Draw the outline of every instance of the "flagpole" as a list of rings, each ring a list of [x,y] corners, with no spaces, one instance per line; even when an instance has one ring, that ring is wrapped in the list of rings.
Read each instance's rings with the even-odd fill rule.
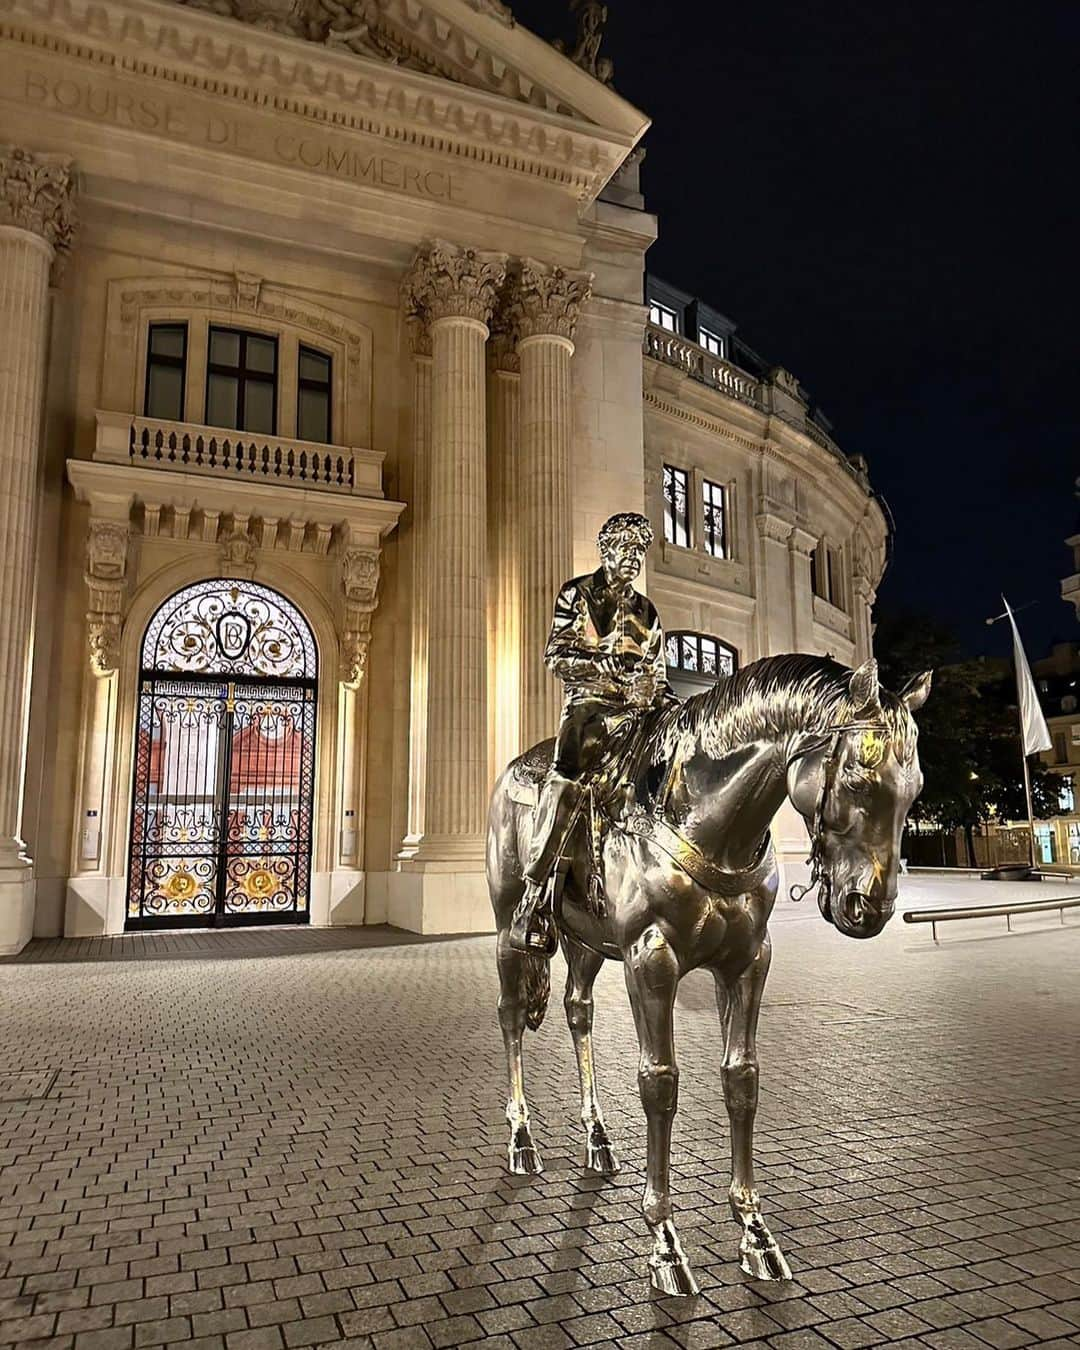
[[[1052,739],[1039,703],[1033,679],[1014,616],[1014,612],[1003,595],[1004,613],[986,620],[988,625],[1008,618],[1012,632],[1014,645],[1014,662],[1020,730],[1020,743],[1026,804],[1029,829],[1029,857],[1032,868],[1037,869],[1035,822],[1033,803],[1029,755],[1052,748]]]
[[[1028,757],[1024,749],[1023,738],[1023,729],[1021,725],[1021,747],[1025,794],[1029,827],[1029,849],[1031,865],[1035,869],[1039,865],[1036,857],[1035,836],[1035,829],[1030,771]]]

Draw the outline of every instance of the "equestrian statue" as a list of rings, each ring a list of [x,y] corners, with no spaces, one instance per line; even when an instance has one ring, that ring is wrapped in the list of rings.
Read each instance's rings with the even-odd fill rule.
[[[864,939],[879,934],[894,911],[901,834],[908,811],[922,787],[914,718],[930,692],[931,672],[914,677],[898,696],[881,689],[873,659],[853,671],[828,658],[790,654],[758,660],[680,704],[667,683],[662,630],[653,605],[632,587],[653,537],[647,518],[627,512],[610,518],[599,534],[601,568],[565,584],[558,597],[545,661],[567,688],[560,733],[513,760],[496,782],[489,813],[486,872],[498,929],[499,1017],[508,1061],[509,1166],[514,1174],[542,1172],[524,1091],[523,1031],[541,1026],[550,993],[550,959],[560,942],[568,968],[564,1006],[577,1057],[588,1169],[606,1175],[619,1170],[598,1099],[592,1045],[593,985],[604,959],[622,961],[640,1047],[638,1083],[647,1122],[647,1174],[642,1210],[654,1243],[649,1263],[652,1286],[665,1294],[692,1295],[698,1290],[675,1228],[670,1191],[670,1149],[679,1078],[674,1043],[674,1006],[679,979],[702,966],[714,976],[723,1038],[722,1085],[731,1127],[731,1208],[742,1229],[739,1264],[755,1279],[790,1279],[789,1267],[762,1216],[753,1169],[753,1127],[758,1096],[756,1025],[770,960],[768,923],[780,882],[769,826],[786,796],[804,818],[810,835],[810,887],[793,889],[796,900],[816,885],[820,913],[843,936]]]

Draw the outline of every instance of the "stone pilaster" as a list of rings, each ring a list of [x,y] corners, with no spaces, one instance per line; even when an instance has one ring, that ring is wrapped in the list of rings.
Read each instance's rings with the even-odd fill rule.
[[[873,654],[873,608],[876,598],[876,590],[868,571],[856,566],[853,578],[853,596],[852,613],[854,628],[855,662],[861,663],[869,659]]]
[[[50,270],[64,258],[71,246],[73,226],[73,178],[70,161],[56,156],[38,155],[10,146],[0,146],[0,883],[17,883],[30,871],[20,836],[21,796],[25,762],[29,661],[33,620],[33,583],[35,563],[36,491],[47,353]],[[0,913],[0,951],[16,949],[29,935],[10,937],[10,927]]]
[[[780,654],[794,649],[789,589],[790,583],[789,541],[793,527],[792,522],[783,515],[766,509],[754,518],[757,529],[756,549],[757,559],[755,586],[756,592],[755,616],[759,657]]]
[[[555,734],[559,720],[561,689],[544,665],[543,658],[555,597],[572,572],[572,526],[570,496],[571,448],[571,400],[570,369],[577,319],[591,292],[592,274],[568,272],[526,259],[516,267],[512,280],[510,312],[516,333],[521,372],[518,485],[521,583],[521,743],[526,747]]]
[[[426,554],[428,573],[426,628],[426,777],[424,797],[424,835],[414,856],[418,861],[481,863],[488,782],[486,552],[486,345],[490,315],[506,271],[506,258],[438,242],[423,248],[405,285],[408,311],[430,330],[432,344],[430,457],[425,489]]]
[[[816,542],[815,538],[806,531],[796,526],[788,537],[793,648],[794,652],[814,652],[813,596],[811,587],[810,558]]]

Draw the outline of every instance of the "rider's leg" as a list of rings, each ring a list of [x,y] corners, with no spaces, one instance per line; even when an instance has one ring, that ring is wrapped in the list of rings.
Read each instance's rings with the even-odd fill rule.
[[[534,817],[532,843],[523,868],[527,887],[510,926],[510,942],[516,949],[536,951],[552,956],[557,948],[557,938],[548,898],[548,880],[562,850],[582,791],[580,780],[599,756],[603,742],[604,719],[588,703],[567,707],[559,732],[552,767],[545,781]]]

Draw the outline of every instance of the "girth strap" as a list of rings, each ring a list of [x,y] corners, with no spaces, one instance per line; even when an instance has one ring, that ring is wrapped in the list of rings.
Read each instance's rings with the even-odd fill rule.
[[[720,867],[704,855],[693,842],[664,820],[644,810],[638,810],[626,818],[611,824],[616,830],[650,842],[663,851],[698,884],[713,894],[735,896],[755,891],[775,870],[775,857],[770,834],[765,836],[756,859],[747,869],[733,872]]]

